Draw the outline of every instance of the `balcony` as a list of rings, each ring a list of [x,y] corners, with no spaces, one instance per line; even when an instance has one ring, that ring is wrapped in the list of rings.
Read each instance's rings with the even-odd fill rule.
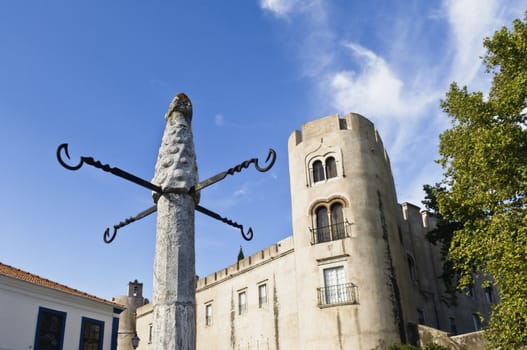
[[[352,283],[347,283],[343,284],[325,287],[317,288],[318,300],[318,306],[321,307],[329,306],[339,304],[358,304],[358,287]]]
[[[324,226],[314,228],[310,228],[312,235],[312,239],[311,244],[316,244],[330,241],[337,240],[349,237],[350,233],[350,228],[351,224],[346,221],[342,222]]]

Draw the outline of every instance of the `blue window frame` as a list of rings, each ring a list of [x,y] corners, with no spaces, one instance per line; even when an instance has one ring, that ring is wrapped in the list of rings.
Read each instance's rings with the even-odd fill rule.
[[[63,346],[66,318],[67,313],[42,307],[39,307],[34,347],[35,350],[62,350]]]
[[[119,318],[115,317],[114,316],[112,323],[112,331],[111,346],[111,350],[117,350],[117,342],[118,334],[119,322]]]
[[[104,323],[105,322],[85,317],[82,317],[81,329],[79,350],[103,350],[104,328]]]

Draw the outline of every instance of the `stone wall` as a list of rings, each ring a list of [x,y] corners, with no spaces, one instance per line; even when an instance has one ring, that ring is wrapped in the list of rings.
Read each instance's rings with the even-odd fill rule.
[[[488,343],[483,336],[484,332],[482,331],[469,333],[456,336],[451,336],[446,332],[442,331],[426,326],[418,325],[419,341],[419,345],[422,346],[429,344],[437,344],[453,350],[476,350],[487,349]]]

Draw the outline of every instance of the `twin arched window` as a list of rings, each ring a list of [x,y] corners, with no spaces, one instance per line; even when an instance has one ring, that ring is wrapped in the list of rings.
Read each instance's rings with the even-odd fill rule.
[[[315,243],[319,243],[339,239],[346,237],[346,226],[343,213],[343,205],[339,202],[334,202],[329,207],[325,205],[321,205],[316,208],[314,213],[315,215],[315,223],[314,236],[313,238]]]
[[[312,166],[313,176],[313,181],[314,183],[335,177],[337,176],[336,162],[334,157],[331,156],[326,158],[324,163],[320,160],[314,161]]]

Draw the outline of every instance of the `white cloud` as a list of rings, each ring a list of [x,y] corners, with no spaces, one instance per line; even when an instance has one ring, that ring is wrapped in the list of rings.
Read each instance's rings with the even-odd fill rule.
[[[214,118],[215,125],[218,126],[222,126],[224,123],[224,116],[221,114],[216,114]]]
[[[278,17],[286,17],[296,4],[299,0],[261,0],[260,3],[261,8],[270,12]]]
[[[346,45],[362,60],[364,64],[360,72],[349,71],[341,71],[334,74],[330,80],[330,87],[332,91],[333,99],[333,104],[339,111],[352,111],[369,115],[385,115],[389,113],[401,113],[404,109],[400,99],[403,82],[395,76],[383,59],[378,57],[372,52],[355,44]]]
[[[452,80],[456,80],[460,85],[470,84],[478,75],[480,71],[482,63],[480,58],[485,52],[482,42],[484,37],[491,35],[499,26],[504,24],[498,5],[497,1],[493,0],[448,0],[444,3],[448,24],[453,35],[452,50],[453,58],[451,74]]]
[[[247,195],[249,192],[249,187],[247,183],[244,183],[244,184],[235,191],[234,191],[233,195],[236,197],[243,196]]]
[[[366,116],[382,118],[407,119],[417,116],[425,107],[435,100],[435,95],[417,93],[411,90],[405,89],[405,84],[402,79],[398,77],[384,59],[378,56],[373,52],[355,43],[349,43],[344,46],[350,49],[361,65],[359,72],[348,70],[337,72],[332,75],[329,83],[330,93],[333,98],[333,106],[341,112],[357,112]]]

